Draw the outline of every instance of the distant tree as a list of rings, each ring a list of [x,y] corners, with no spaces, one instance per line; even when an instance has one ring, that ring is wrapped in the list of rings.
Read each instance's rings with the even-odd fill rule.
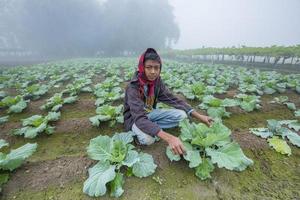
[[[135,52],[139,52],[149,46],[162,49],[172,46],[172,44],[176,43],[179,37],[179,29],[174,20],[172,9],[167,0],[109,0],[104,3],[102,16],[103,22],[102,27],[102,34],[105,38],[102,48],[109,54],[118,54],[126,51]]]
[[[65,56],[70,55],[75,56],[80,55],[84,56],[93,53],[97,48],[97,36],[99,28],[100,27],[94,24],[99,21],[99,3],[95,0],[83,1],[85,0],[42,0],[44,1],[36,0],[22,0],[18,3],[21,3],[23,9],[18,18],[19,23],[22,27],[22,31],[18,33],[18,37],[25,48],[30,47],[48,55],[56,55]]]
[[[179,36],[179,29],[174,20],[173,9],[166,0],[109,0],[102,2],[97,0],[12,0],[3,0],[0,4],[0,8],[5,8],[6,12],[5,18],[0,19],[0,25],[5,29],[0,31],[5,33],[12,32],[16,37],[23,49],[32,49],[45,55],[54,56],[87,56],[94,55],[98,50],[109,55],[119,55],[125,52],[134,53],[139,52],[147,47],[163,48],[168,48],[178,40]]]

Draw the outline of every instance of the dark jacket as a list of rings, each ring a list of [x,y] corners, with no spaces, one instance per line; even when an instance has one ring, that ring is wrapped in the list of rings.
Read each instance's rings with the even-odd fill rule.
[[[144,109],[144,102],[141,98],[139,92],[139,82],[137,76],[137,72],[126,88],[125,93],[124,114],[123,112],[124,118],[124,123],[126,131],[130,131],[134,122],[138,128],[145,133],[149,134],[149,135],[153,136],[157,135],[161,128],[155,123],[149,120],[147,116],[147,112]],[[193,108],[182,100],[172,94],[160,78],[158,78],[155,85],[155,98],[154,109],[156,106],[157,102],[162,102],[170,106],[183,110],[188,113]]]

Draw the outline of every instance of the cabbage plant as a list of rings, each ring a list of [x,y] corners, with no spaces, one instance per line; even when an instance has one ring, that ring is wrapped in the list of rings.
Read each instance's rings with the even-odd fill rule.
[[[54,131],[55,127],[49,125],[48,123],[52,121],[57,121],[60,117],[61,116],[60,112],[49,112],[47,116],[44,117],[40,115],[34,115],[28,118],[22,120],[22,125],[23,127],[19,129],[17,129],[12,133],[15,135],[24,135],[25,138],[34,138],[40,133],[44,132],[47,134],[52,134]]]
[[[279,120],[269,119],[271,120],[267,120],[267,128],[249,128],[250,132],[256,135],[266,139],[271,147],[275,149],[278,152],[282,154],[291,155],[291,149],[287,143],[285,139],[288,139],[290,143],[298,147],[300,147],[300,137],[297,133],[300,129],[300,123],[296,120],[285,120],[277,121]]]
[[[211,174],[215,168],[214,163],[220,168],[225,168],[229,170],[241,171],[245,170],[248,166],[253,164],[253,161],[246,156],[243,152],[238,143],[232,141],[230,137],[231,131],[218,120],[215,121],[210,128],[203,124],[190,123],[187,119],[181,122],[180,125],[181,131],[179,136],[183,143],[185,150],[186,154],[182,158],[188,162],[189,162],[189,167],[195,169],[195,175],[202,180],[206,179],[211,178]],[[167,157],[172,161],[178,161],[181,159],[181,155],[175,155],[169,146],[168,146],[166,150]]]
[[[259,109],[261,108],[260,101],[260,96],[252,95],[243,94],[239,94],[235,96],[238,98],[239,106],[244,110],[247,112],[250,112],[254,110]]]
[[[122,93],[122,89],[119,87],[114,87],[111,91],[107,91],[99,89],[94,91],[95,96],[96,94],[97,99],[95,103],[96,106],[100,106],[104,104],[105,103],[109,103],[113,101],[118,100],[124,97],[124,93]]]
[[[149,176],[154,173],[157,166],[154,162],[152,156],[146,153],[136,151],[131,143],[133,141],[132,132],[126,132],[122,133],[117,133],[112,137],[101,135],[91,140],[87,150],[88,156],[92,159],[98,161],[93,167],[88,170],[89,177],[84,183],[82,191],[92,197],[97,197],[105,195],[108,188],[111,197],[120,197],[124,191],[123,187],[125,180],[124,170],[128,172],[126,174],[135,176],[141,178]]]
[[[37,145],[36,143],[30,144],[32,143],[28,143],[16,149],[12,150],[8,153],[6,153],[0,152],[0,193],[1,191],[1,186],[8,181],[9,175],[10,174],[6,171],[12,171],[17,168],[21,166],[25,159],[29,157],[36,151]],[[4,147],[8,147],[9,145],[5,140],[1,139],[0,140],[0,150]]]
[[[123,114],[122,116],[123,105],[115,106],[108,105],[105,105],[98,107],[96,110],[97,115],[94,116],[90,118],[89,119],[93,126],[99,126],[101,122],[110,121],[109,124],[110,127],[114,126],[117,123],[115,122],[122,123],[123,123]]]
[[[202,102],[199,106],[202,110],[203,109],[207,110],[207,114],[212,117],[215,118],[229,117],[230,115],[230,113],[226,111],[225,107],[231,107],[239,105],[239,103],[237,100],[233,99],[225,98],[227,99],[219,99],[211,95],[208,95],[203,97]]]
[[[78,98],[78,96],[72,96],[65,98],[62,97],[62,93],[57,93],[49,99],[47,100],[46,104],[42,105],[40,108],[44,110],[51,110],[53,112],[57,112],[63,105],[64,104],[70,104],[76,102]]]
[[[31,99],[36,100],[40,98],[40,97],[48,92],[49,88],[50,87],[46,85],[34,84],[33,85],[26,87],[22,92],[24,98],[27,99]]]
[[[29,100],[24,100],[22,96],[18,95],[14,97],[8,96],[2,99],[0,103],[0,108],[4,108],[7,107],[8,109],[7,113],[19,113],[23,111],[27,106],[27,102],[28,104]]]

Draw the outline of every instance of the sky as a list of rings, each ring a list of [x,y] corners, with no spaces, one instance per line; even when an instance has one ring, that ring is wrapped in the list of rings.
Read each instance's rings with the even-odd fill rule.
[[[286,46],[300,44],[300,0],[185,0],[169,0],[170,4],[174,7],[174,14],[180,29],[180,38],[174,48],[179,49],[183,49],[198,48],[203,46],[210,47],[227,47],[244,45],[249,46],[261,46],[282,45]]]

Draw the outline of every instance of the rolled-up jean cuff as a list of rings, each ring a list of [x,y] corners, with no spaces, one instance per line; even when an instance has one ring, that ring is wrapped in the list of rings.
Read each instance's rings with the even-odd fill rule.
[[[149,145],[153,144],[156,140],[156,137],[145,133],[137,127],[135,123],[134,123],[132,127],[133,135],[136,136],[139,141],[142,145]]]
[[[191,113],[195,110],[193,109],[192,109],[187,112],[188,116],[191,116]]]

